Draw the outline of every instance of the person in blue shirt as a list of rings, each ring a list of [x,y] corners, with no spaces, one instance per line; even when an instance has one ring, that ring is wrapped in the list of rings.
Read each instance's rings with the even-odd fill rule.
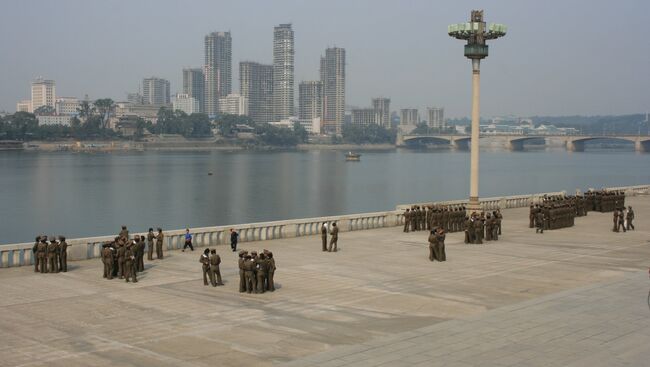
[[[192,239],[192,235],[190,234],[189,229],[186,229],[185,240],[184,246],[182,251],[184,252],[187,247],[188,247],[193,251]]]

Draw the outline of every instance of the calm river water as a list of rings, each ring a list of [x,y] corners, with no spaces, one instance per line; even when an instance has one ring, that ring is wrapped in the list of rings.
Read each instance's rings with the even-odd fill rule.
[[[413,151],[363,152],[361,162],[345,162],[343,152],[323,150],[301,152],[138,152],[103,154],[16,152],[0,152],[0,243],[29,242],[38,234],[64,234],[69,238],[115,234],[124,223],[133,231],[144,231],[150,227],[172,229],[363,212],[391,210],[398,204],[422,201],[466,198],[469,187],[469,153],[460,151]],[[643,184],[650,183],[650,155],[631,151],[601,150],[573,153],[560,149],[523,152],[487,151],[481,152],[481,197],[565,190],[572,192],[577,188]]]

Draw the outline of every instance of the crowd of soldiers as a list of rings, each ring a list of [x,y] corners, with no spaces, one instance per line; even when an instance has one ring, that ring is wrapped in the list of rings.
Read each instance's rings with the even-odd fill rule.
[[[502,226],[501,224],[503,217],[499,209],[491,212],[473,212],[471,216],[465,217],[464,226],[465,238],[463,243],[470,244],[483,244],[483,240],[488,241],[497,241],[502,232]]]
[[[586,199],[589,210],[601,212],[611,212],[625,207],[625,193],[622,191],[612,191],[601,190],[597,191],[587,191],[584,196]]]
[[[463,225],[466,215],[466,208],[462,205],[435,205],[423,206],[415,205],[410,208],[407,208],[404,214],[404,232],[431,230],[435,228],[442,228],[447,232],[459,232],[463,230]]]
[[[67,250],[68,246],[64,236],[59,236],[58,240],[53,236],[49,238],[43,234],[35,238],[35,242],[32,250],[34,257],[35,272],[46,273],[52,273],[67,272]]]
[[[210,250],[209,248],[206,248],[198,261],[202,264],[203,277],[204,285],[207,286],[208,284],[208,279],[213,287],[224,285],[222,281],[221,275],[219,267],[221,260],[220,256],[217,254],[215,249]]]
[[[239,252],[239,272],[240,278],[239,291],[250,293],[263,293],[267,291],[275,292],[274,279],[274,273],[276,269],[275,260],[271,251],[265,250],[259,254],[255,251],[250,252],[243,250]]]
[[[137,283],[137,272],[144,272],[144,256],[145,248],[148,248],[148,260],[153,260],[154,239],[158,259],[163,259],[163,254],[162,250],[164,235],[159,227],[156,235],[150,227],[147,237],[135,235],[131,240],[126,226],[122,226],[122,229],[119,234],[113,241],[107,242],[102,245],[101,259],[103,264],[103,277],[110,280],[115,277],[123,279],[127,282]]]

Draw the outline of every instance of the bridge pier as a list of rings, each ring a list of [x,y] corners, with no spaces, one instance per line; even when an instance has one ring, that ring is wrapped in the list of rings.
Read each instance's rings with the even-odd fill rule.
[[[584,150],[584,141],[577,141],[567,140],[566,144],[566,148],[568,151],[575,152],[583,152]]]
[[[514,151],[523,151],[524,149],[524,141],[522,140],[511,140],[506,143],[506,146],[509,150]]]
[[[456,139],[452,139],[451,144],[452,142],[453,147],[458,150],[469,150],[470,144],[469,146],[470,139],[466,138],[458,138]]]
[[[646,140],[637,139],[635,142],[635,151],[640,152],[650,152],[650,139]]]

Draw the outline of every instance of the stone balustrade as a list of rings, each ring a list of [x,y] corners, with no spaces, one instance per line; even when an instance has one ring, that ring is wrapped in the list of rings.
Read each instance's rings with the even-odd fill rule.
[[[404,221],[403,213],[405,209],[415,205],[425,206],[432,205],[452,205],[467,204],[467,200],[455,200],[438,202],[426,202],[397,206],[396,210],[392,211],[299,219],[213,227],[189,228],[194,237],[193,244],[197,247],[229,245],[230,241],[230,228],[235,228],[239,233],[239,242],[248,242],[316,235],[320,234],[320,225],[325,222],[329,223],[336,222],[340,232],[352,231],[403,225]],[[103,243],[113,240],[114,236],[103,236],[86,238],[68,239],[68,260],[80,260],[100,257],[101,248]],[[484,210],[490,210],[526,207],[533,203],[539,203],[542,197],[546,196],[567,194],[564,192],[548,192],[535,194],[485,198],[480,200]],[[34,264],[34,255],[32,251],[33,243],[22,243],[20,244],[0,245],[0,267],[8,267],[30,265]],[[184,241],[185,229],[164,231],[165,237],[164,248],[169,251],[182,248]],[[623,191],[629,196],[650,194],[650,185],[605,188],[608,191]],[[132,235],[142,235],[146,237],[146,233],[133,233]]]

